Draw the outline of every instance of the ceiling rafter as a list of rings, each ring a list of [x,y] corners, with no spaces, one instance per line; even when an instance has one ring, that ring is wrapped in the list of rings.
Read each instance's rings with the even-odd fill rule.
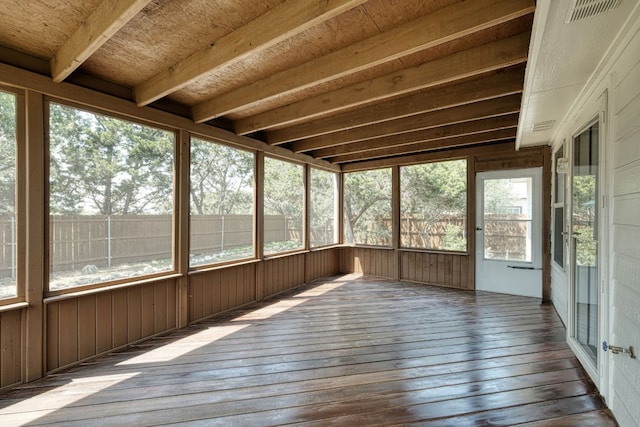
[[[443,8],[398,27],[346,47],[327,55],[281,72],[198,104],[193,107],[193,119],[197,122],[201,122],[228,114],[267,99],[307,88],[429,48],[443,44],[457,38],[472,34],[531,13],[534,9],[533,0],[478,0],[471,2],[462,2]]]
[[[316,150],[379,138],[389,135],[393,135],[457,123],[514,113],[520,111],[521,97],[518,93],[499,98],[485,100],[477,102],[429,112],[375,124],[311,138],[292,143],[290,148],[295,152],[303,152]]]
[[[516,127],[509,128],[461,136],[431,140],[417,141],[413,143],[385,148],[369,150],[365,152],[338,156],[326,159],[332,163],[347,163],[386,157],[406,155],[414,153],[456,148],[464,146],[498,142],[502,142],[508,140],[515,140],[516,132]]]
[[[455,137],[486,132],[490,131],[516,127],[518,120],[518,113],[514,114],[507,114],[502,116],[482,118],[475,120],[424,129],[377,138],[323,149],[314,151],[310,153],[314,158],[327,158],[350,154],[362,153],[371,150],[381,149],[406,145],[410,145],[414,143]]]
[[[297,141],[347,130],[410,116],[471,103],[522,92],[522,87],[524,76],[524,68],[519,68],[470,81],[434,88],[430,88],[404,97],[369,105],[359,109],[321,118],[317,120],[266,132],[266,141],[270,144],[279,144]]]
[[[398,165],[402,166],[430,162],[447,160],[462,159],[468,156],[480,155],[487,156],[497,155],[507,153],[511,154],[515,146],[515,142],[503,142],[505,141],[491,144],[483,144],[476,146],[456,148],[448,150],[443,150],[429,151],[418,154],[413,154],[404,156],[370,160],[361,162],[347,163],[341,165],[342,171],[347,173],[357,171],[369,170]]]
[[[316,0],[298,0],[286,2],[214,42],[208,47],[189,56],[134,88],[134,96],[139,106],[145,105],[184,87],[201,77],[233,61],[241,59],[258,50],[265,49],[317,25],[365,2],[367,0],[328,0],[320,2]]]
[[[236,133],[241,135],[278,126],[292,124],[305,120],[310,120],[318,116],[385,99],[426,88],[448,83],[526,62],[530,33],[527,32],[459,52],[409,68],[313,97],[243,119],[237,120],[235,124]]]
[[[54,82],[60,83],[85,61],[150,2],[150,0],[106,0],[101,2],[91,14],[67,40],[60,48],[50,62],[51,75]]]

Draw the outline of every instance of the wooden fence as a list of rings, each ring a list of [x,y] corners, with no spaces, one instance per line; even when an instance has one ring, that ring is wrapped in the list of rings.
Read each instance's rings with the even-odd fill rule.
[[[169,260],[172,255],[172,217],[168,215],[104,216],[98,215],[84,216],[50,216],[50,263],[54,272],[80,269],[88,265],[102,267],[160,259]],[[254,220],[252,215],[192,215],[190,225],[190,249],[192,253],[217,253],[253,245]],[[15,244],[16,240],[14,224],[15,218],[8,216],[0,216],[0,279],[15,278],[16,266]],[[281,215],[266,215],[264,221],[265,243],[302,239],[302,232],[292,219]],[[311,230],[312,238],[315,242],[331,241],[333,229],[325,227],[317,230]]]

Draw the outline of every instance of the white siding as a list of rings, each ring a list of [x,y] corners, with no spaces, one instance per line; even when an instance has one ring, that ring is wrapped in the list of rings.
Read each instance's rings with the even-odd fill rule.
[[[640,34],[637,32],[631,43],[617,62],[613,72],[611,108],[611,118],[613,145],[612,150],[612,186],[613,216],[611,274],[612,288],[612,320],[610,341],[624,346],[633,345],[640,351],[640,53]],[[633,360],[625,355],[612,358],[613,368],[611,409],[622,426],[640,426],[640,359]]]
[[[598,100],[605,90],[608,94],[608,139],[605,147],[606,175],[606,195],[611,204],[608,211],[609,228],[600,247],[608,256],[608,264],[602,271],[606,273],[605,284],[608,288],[609,321],[608,328],[603,331],[602,338],[612,344],[626,347],[632,345],[640,354],[640,8],[636,7],[627,29],[614,44],[598,70],[595,70],[589,84],[574,103],[574,108],[561,124],[552,142],[556,147],[563,139],[570,140],[572,133],[588,122],[601,107]],[[613,355],[609,353],[599,353],[609,361],[609,384],[599,384],[601,393],[607,395],[608,405],[622,427],[640,427],[640,359],[631,359],[627,354]],[[559,270],[552,268],[552,292],[553,302],[560,316],[566,321],[569,284]]]

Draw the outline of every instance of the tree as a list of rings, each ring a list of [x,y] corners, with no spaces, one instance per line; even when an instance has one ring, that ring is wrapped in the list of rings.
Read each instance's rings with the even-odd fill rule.
[[[310,177],[310,229],[311,244],[314,246],[325,244],[334,243],[334,237],[332,234],[337,219],[335,210],[336,196],[336,179],[334,173],[314,168],[312,167]]]
[[[281,215],[293,219],[296,227],[301,230],[304,204],[304,169],[302,165],[266,157],[264,161],[264,212],[268,215]]]
[[[14,95],[0,91],[0,215],[11,215],[15,213],[16,157],[16,100]]]
[[[253,206],[253,186],[254,156],[248,152],[201,140],[191,139],[191,184],[190,188],[192,213],[225,215],[250,213]]]
[[[172,209],[173,175],[173,133],[56,104],[50,104],[50,210],[52,214],[86,214],[117,215],[170,213]]]
[[[418,220],[412,223],[418,225],[425,247],[430,248],[430,235],[435,225],[447,219],[454,218],[464,221],[466,215],[467,183],[466,160],[456,160],[408,166],[401,168],[401,212],[403,216]],[[446,240],[442,246],[433,249],[442,249],[455,250],[466,249],[466,243],[462,249],[460,241],[453,238],[456,232],[460,238],[464,239],[464,234],[462,228],[452,223],[446,230]],[[413,246],[412,241],[406,241],[406,246]]]
[[[349,173],[344,175],[344,213],[345,241],[365,244],[390,245],[391,231],[385,220],[391,217],[391,168]]]

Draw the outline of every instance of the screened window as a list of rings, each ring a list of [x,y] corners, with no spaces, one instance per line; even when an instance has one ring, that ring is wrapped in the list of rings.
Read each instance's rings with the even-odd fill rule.
[[[401,191],[401,220],[400,227],[401,247],[453,251],[467,251],[466,232],[467,202],[467,160],[450,161],[400,167]]]
[[[530,176],[520,178],[501,178],[484,180],[484,215],[483,219],[484,229],[484,258],[492,260],[519,261],[531,262],[533,242],[532,234],[533,220],[533,180]]]
[[[191,161],[190,178],[190,267],[254,257],[253,239],[254,221],[254,178],[255,156],[251,153],[222,145],[192,138],[190,154]]]
[[[312,168],[310,174],[310,247],[316,247],[324,245],[334,244],[338,242],[337,227],[337,199],[338,191],[337,182],[338,174],[318,169]]]
[[[17,270],[16,255],[17,240],[16,215],[16,95],[0,91],[0,298],[11,298],[17,296],[16,277]]]
[[[344,243],[385,246],[391,246],[392,226],[392,176],[390,168],[348,173],[344,175]]]
[[[264,254],[266,255],[295,250],[303,248],[304,177],[304,167],[301,165],[279,160],[273,158],[265,157],[264,163]]]
[[[557,168],[558,158],[562,158],[565,154],[563,145],[559,150],[554,153],[554,165],[557,165],[554,169],[554,178],[553,183],[554,187],[553,208],[553,258],[555,263],[562,268],[564,268],[565,260],[565,251],[564,226],[565,222],[564,217],[565,213],[564,209],[565,177],[565,173],[558,173]]]
[[[50,246],[49,259],[49,290],[57,290],[150,275],[173,270],[172,254],[174,133],[167,131],[57,104],[51,103],[49,109],[49,181]]]

